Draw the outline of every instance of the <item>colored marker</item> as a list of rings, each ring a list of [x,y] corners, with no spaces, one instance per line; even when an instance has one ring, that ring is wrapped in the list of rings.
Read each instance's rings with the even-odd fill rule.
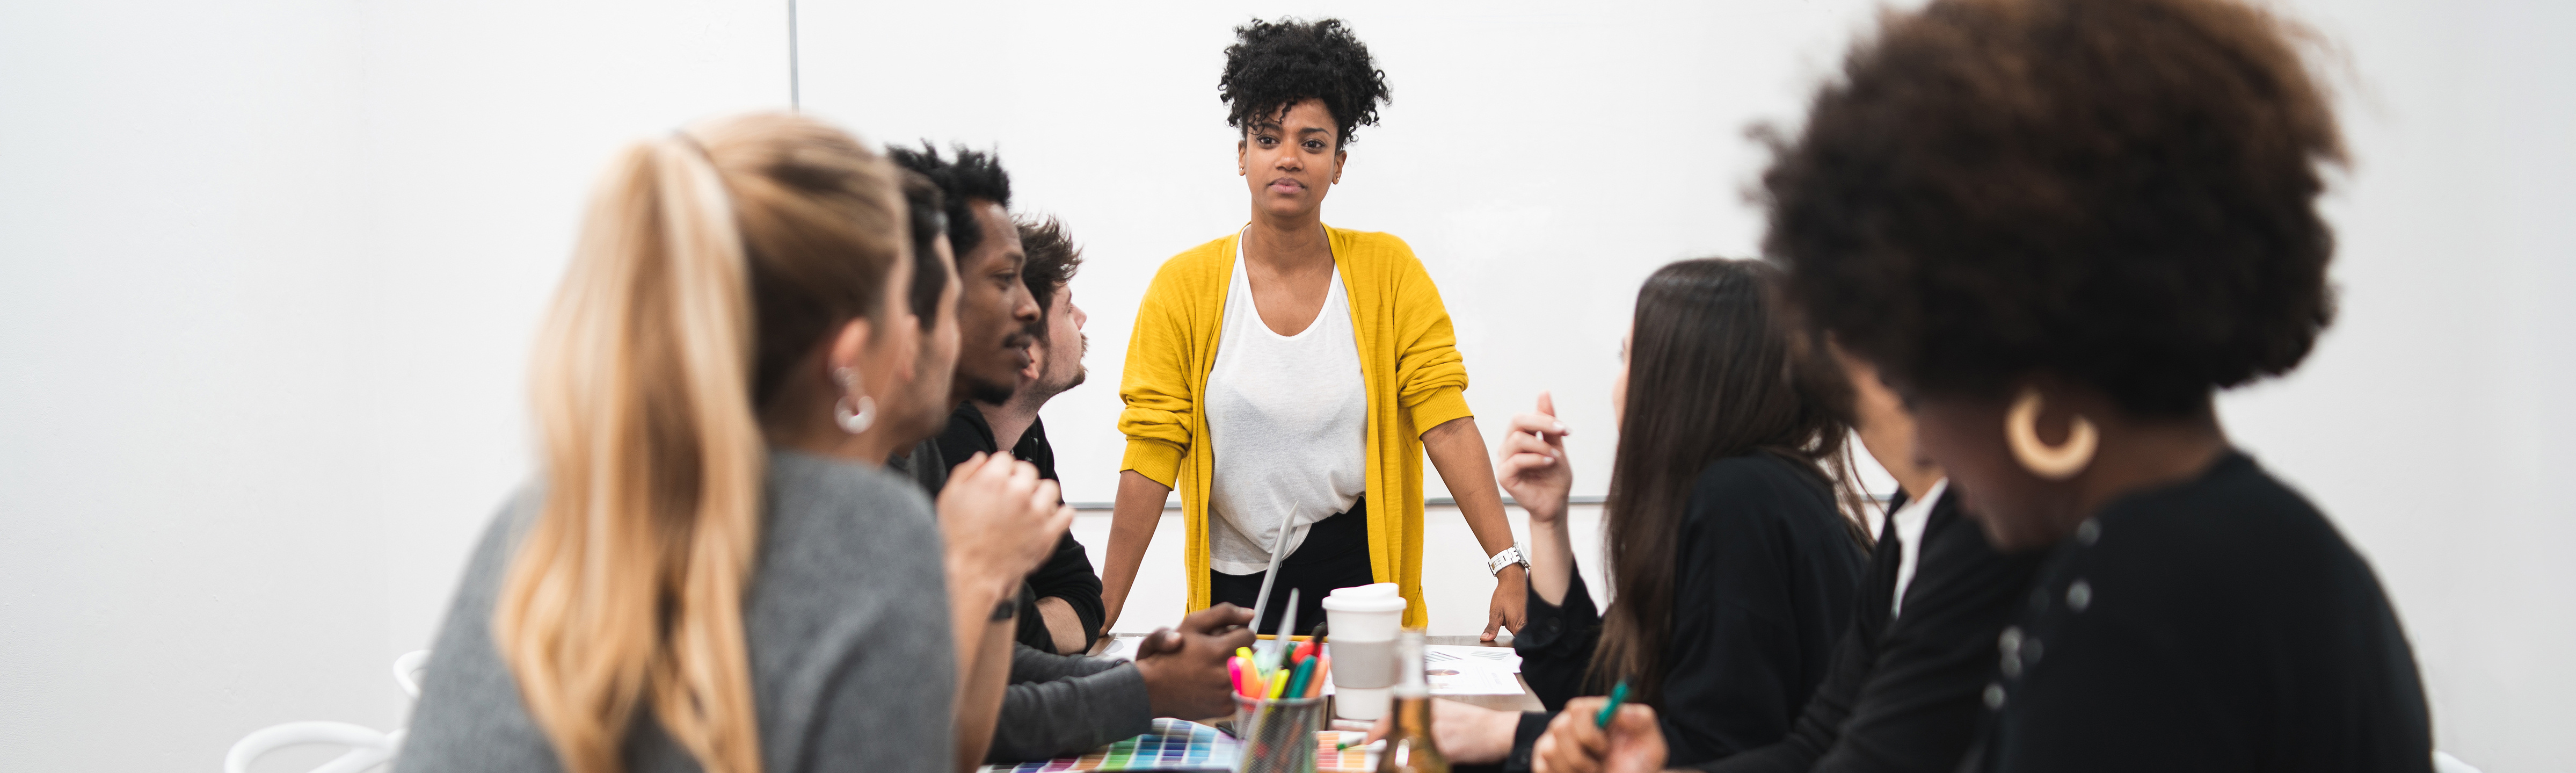
[[[1329,676],[1331,665],[1331,660],[1328,655],[1318,655],[1314,674],[1308,685],[1305,697],[1319,697],[1321,689]]]
[[[1285,688],[1289,675],[1285,669],[1280,669],[1272,672],[1267,693],[1268,698],[1275,700],[1280,698]]]
[[[1604,728],[1623,704],[1629,691],[1627,680],[1622,679],[1614,687],[1610,694],[1607,702],[1596,714],[1596,726]]]
[[[1297,662],[1292,674],[1288,681],[1284,695],[1289,697],[1304,698],[1309,681],[1313,678],[1316,660],[1312,658],[1307,658]]]

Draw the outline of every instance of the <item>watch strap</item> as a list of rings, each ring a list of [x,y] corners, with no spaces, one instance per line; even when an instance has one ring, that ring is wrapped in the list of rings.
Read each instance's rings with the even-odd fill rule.
[[[1501,570],[1506,567],[1517,564],[1525,568],[1529,567],[1529,561],[1521,544],[1517,543],[1487,558],[1489,576],[1498,576]]]

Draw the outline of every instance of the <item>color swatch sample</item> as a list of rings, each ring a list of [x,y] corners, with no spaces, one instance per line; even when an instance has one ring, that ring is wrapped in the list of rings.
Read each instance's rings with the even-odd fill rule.
[[[1327,731],[1317,732],[1316,768],[1319,773],[1338,772],[1353,773],[1370,773],[1376,770],[1376,764],[1369,750],[1356,744],[1365,740],[1366,732]],[[1336,746],[1345,741],[1355,744],[1349,749],[1337,750]]]
[[[1229,771],[1241,754],[1241,742],[1211,727],[1176,719],[1158,718],[1150,732],[1083,755],[1038,762],[983,766],[978,773],[1054,773],[1058,771]],[[1376,769],[1371,751],[1355,745],[1347,750],[1335,748],[1345,741],[1356,744],[1366,738],[1364,732],[1323,731],[1316,733],[1316,768],[1319,773],[1367,773]]]
[[[1229,771],[1241,755],[1241,743],[1209,726],[1168,718],[1157,718],[1150,732],[1120,741],[1081,756],[1009,765],[989,765],[979,769],[984,773],[1049,773],[1060,771]]]

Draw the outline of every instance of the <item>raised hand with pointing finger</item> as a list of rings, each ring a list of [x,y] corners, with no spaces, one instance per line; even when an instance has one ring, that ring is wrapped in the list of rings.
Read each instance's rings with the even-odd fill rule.
[[[1570,535],[1565,518],[1573,476],[1564,441],[1571,429],[1556,417],[1551,394],[1543,392],[1538,396],[1534,411],[1515,415],[1497,453],[1498,482],[1527,513],[1530,536],[1530,589],[1550,605],[1563,602],[1573,569]]]
[[[1564,440],[1571,430],[1556,417],[1550,393],[1541,392],[1534,412],[1518,414],[1511,418],[1511,430],[1502,441],[1497,464],[1500,485],[1530,514],[1533,527],[1557,521],[1563,517],[1572,482],[1572,474],[1565,455]]]

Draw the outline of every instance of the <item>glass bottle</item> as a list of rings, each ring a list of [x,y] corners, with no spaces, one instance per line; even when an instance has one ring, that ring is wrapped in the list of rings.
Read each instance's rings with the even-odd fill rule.
[[[1376,773],[1450,773],[1450,764],[1437,747],[1433,737],[1431,696],[1425,677],[1424,636],[1421,630],[1405,630],[1394,645],[1398,680],[1391,690],[1393,725],[1380,758]]]

